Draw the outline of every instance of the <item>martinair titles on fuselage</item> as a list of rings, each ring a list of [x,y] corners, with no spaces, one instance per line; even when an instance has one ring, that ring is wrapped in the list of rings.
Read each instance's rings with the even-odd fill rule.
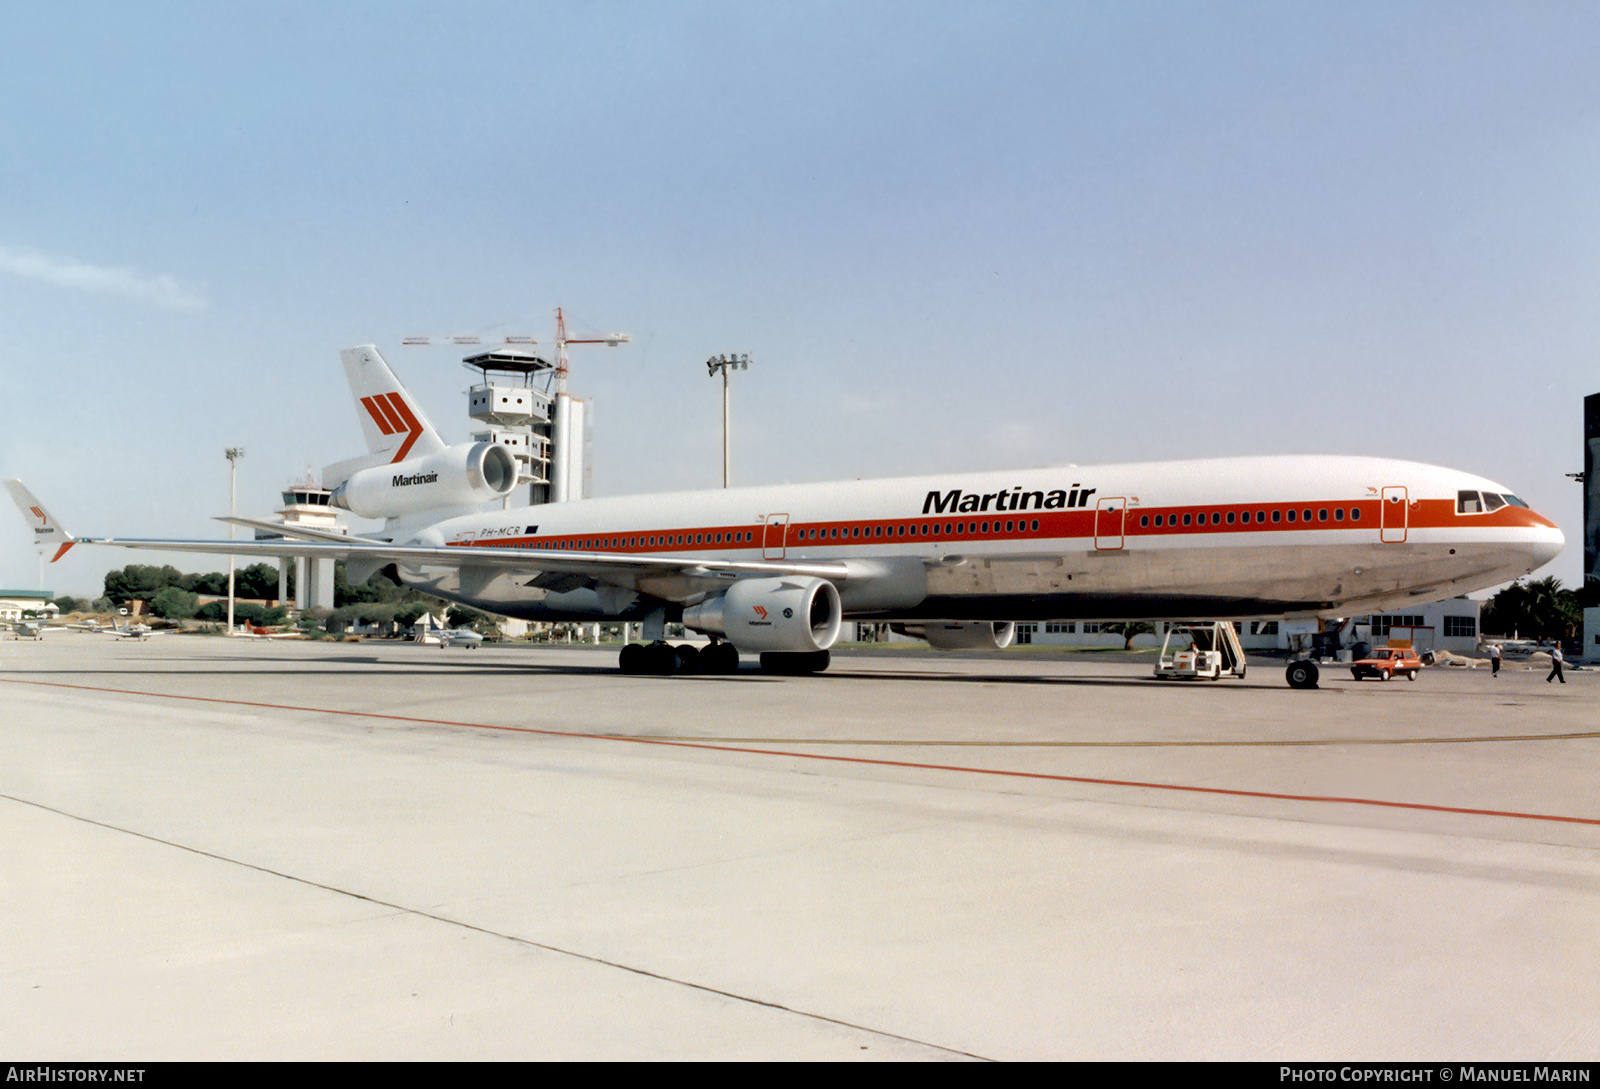
[[[1075,482],[1069,490],[1025,491],[1016,486],[993,493],[965,493],[960,489],[952,489],[943,493],[933,489],[927,493],[922,510],[922,514],[963,513],[979,513],[991,511],[1013,511],[1033,509],[1062,509],[1086,507],[1090,496],[1098,490],[1094,488],[1083,489]]]
[[[418,484],[435,483],[438,479],[438,472],[428,472],[409,475],[393,475],[391,486],[396,487],[409,486]]]
[[[981,513],[992,511],[1012,511],[1070,509],[1086,508],[1090,498],[1099,489],[1082,487],[1077,482],[1065,489],[1025,491],[1019,485],[992,493],[968,493],[958,488],[942,492],[936,489],[927,491],[922,509],[922,514]],[[537,535],[538,525],[486,527],[473,531],[480,538]],[[431,482],[435,474],[419,475],[410,477],[394,476],[395,485]]]

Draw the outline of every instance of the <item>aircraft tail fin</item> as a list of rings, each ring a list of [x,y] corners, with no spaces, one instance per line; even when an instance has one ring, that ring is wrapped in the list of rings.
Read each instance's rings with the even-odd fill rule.
[[[60,559],[76,541],[18,479],[13,479],[6,482],[7,489],[32,528],[36,541],[41,549],[56,548],[51,559],[52,563]]]
[[[357,469],[398,462],[443,451],[446,445],[420,406],[409,394],[374,346],[368,345],[340,351],[369,452],[368,455],[331,466],[324,470],[323,486],[335,487]]]

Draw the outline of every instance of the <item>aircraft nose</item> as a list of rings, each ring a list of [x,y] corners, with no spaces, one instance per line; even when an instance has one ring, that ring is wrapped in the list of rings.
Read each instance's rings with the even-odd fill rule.
[[[1557,557],[1564,548],[1565,538],[1560,529],[1544,519],[1545,524],[1534,529],[1530,534],[1526,550],[1529,557],[1530,571],[1542,566]]]

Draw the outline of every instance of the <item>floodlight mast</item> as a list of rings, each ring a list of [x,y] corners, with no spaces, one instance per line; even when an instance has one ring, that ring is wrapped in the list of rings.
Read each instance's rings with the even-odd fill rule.
[[[241,447],[232,447],[225,450],[225,456],[230,464],[230,517],[236,515],[236,461],[244,456],[245,450]],[[227,629],[228,634],[233,634],[235,619],[235,556],[229,555]],[[230,521],[229,532],[230,541],[234,538],[235,527]]]
[[[731,488],[731,425],[730,421],[731,405],[729,371],[735,369],[748,369],[749,362],[748,354],[727,356],[721,355],[707,360],[708,376],[715,377],[720,371],[723,382],[723,489]]]

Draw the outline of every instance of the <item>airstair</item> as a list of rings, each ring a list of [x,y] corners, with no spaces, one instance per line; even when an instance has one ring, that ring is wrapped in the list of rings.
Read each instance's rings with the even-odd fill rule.
[[[1202,679],[1217,680],[1224,676],[1243,678],[1246,673],[1245,655],[1234,625],[1230,622],[1183,622],[1169,625],[1154,672],[1158,679]]]

